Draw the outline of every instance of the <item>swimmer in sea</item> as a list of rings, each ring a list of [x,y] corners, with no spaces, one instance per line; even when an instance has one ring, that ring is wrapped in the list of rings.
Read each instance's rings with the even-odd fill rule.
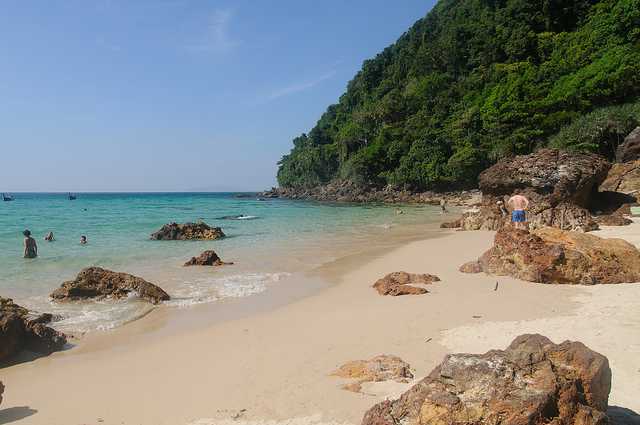
[[[44,237],[44,240],[50,242],[55,240],[53,232],[49,231],[51,232],[46,233],[48,234]]]
[[[87,238],[85,235],[82,235],[80,239],[80,244],[82,245],[86,245],[88,243]]]
[[[23,230],[24,240],[24,258],[37,258],[37,245],[35,240],[31,236],[31,232],[27,229]]]

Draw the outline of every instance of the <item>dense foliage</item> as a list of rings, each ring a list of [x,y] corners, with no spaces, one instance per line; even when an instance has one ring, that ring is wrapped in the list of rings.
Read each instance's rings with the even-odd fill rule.
[[[597,136],[583,142],[575,138],[578,134],[573,126],[581,126],[582,115],[595,111],[586,117],[598,118],[614,112],[597,109],[636,101],[640,93],[640,0],[440,0],[433,10],[418,22],[395,43],[364,64],[337,103],[329,107],[311,131],[296,138],[292,151],[281,159],[278,175],[279,184],[286,187],[313,187],[339,178],[381,186],[388,184],[413,190],[473,184],[480,171],[502,156],[528,152],[547,143],[552,136],[554,145],[611,153],[610,147],[600,148]]]

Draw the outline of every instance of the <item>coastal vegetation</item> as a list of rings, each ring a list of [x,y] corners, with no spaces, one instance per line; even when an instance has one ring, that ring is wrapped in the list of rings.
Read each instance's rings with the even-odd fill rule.
[[[293,139],[293,149],[279,161],[278,181],[281,187],[307,189],[342,180],[375,187],[391,186],[415,191],[444,188],[460,188],[474,186],[480,172],[503,157],[528,153],[545,146],[600,153],[613,159],[616,146],[628,132],[640,123],[640,0],[441,0],[426,17],[418,21],[392,45],[365,62],[336,104],[329,106],[312,130]]]

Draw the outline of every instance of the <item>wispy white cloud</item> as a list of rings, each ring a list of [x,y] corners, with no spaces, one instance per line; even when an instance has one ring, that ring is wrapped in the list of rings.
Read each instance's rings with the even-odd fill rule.
[[[196,52],[226,52],[237,46],[240,42],[232,38],[229,33],[229,28],[234,15],[232,11],[228,9],[220,9],[214,11],[210,16],[207,26],[200,38],[197,42],[190,44],[186,46],[188,50]]]
[[[274,90],[263,98],[260,103],[266,102],[290,95],[308,90],[335,76],[337,71],[332,70],[312,79],[292,83],[286,86]]]

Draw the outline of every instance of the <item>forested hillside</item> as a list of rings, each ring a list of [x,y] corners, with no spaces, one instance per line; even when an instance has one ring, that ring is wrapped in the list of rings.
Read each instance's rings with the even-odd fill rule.
[[[462,187],[473,185],[479,172],[502,156],[529,152],[542,144],[611,154],[618,140],[640,122],[640,0],[440,0],[433,10],[373,59],[366,61],[337,103],[328,107],[313,129],[293,140],[294,148],[279,162],[278,181],[282,187],[305,188],[322,185],[337,179],[383,186],[387,184],[413,190]]]

